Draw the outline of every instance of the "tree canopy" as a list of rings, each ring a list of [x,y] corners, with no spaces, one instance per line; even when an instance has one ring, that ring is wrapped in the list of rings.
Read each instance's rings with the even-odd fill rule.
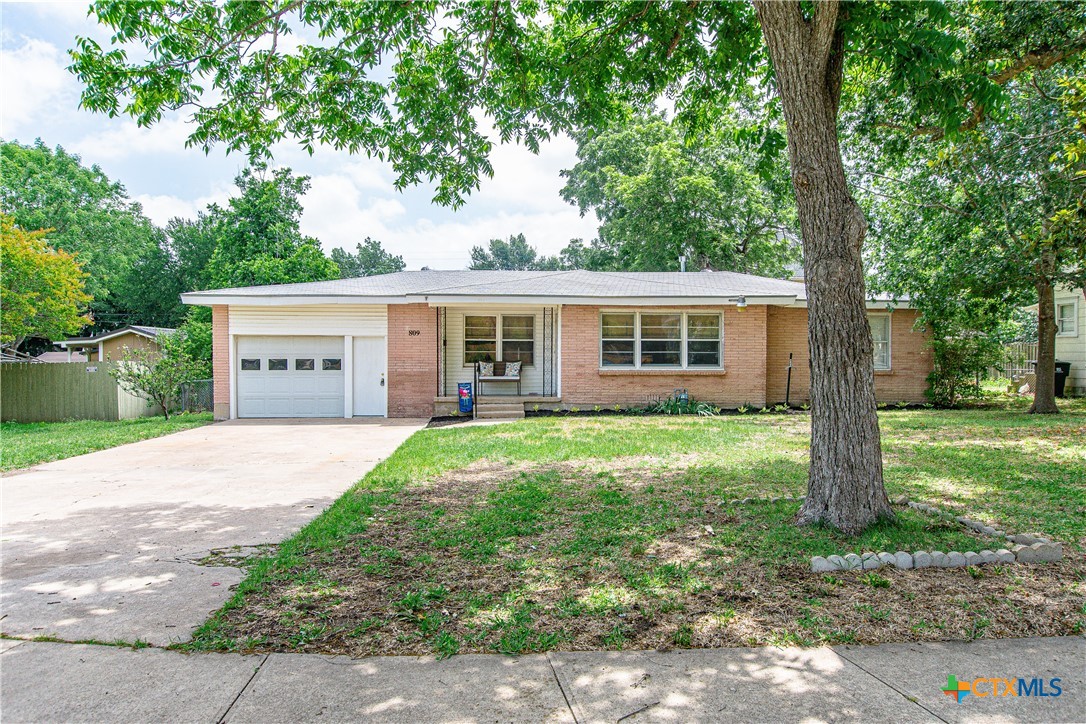
[[[877,283],[883,289],[908,296],[923,312],[923,320],[936,339],[937,365],[940,349],[954,347],[953,340],[982,338],[997,346],[1017,306],[1041,300],[1036,337],[1039,341],[1036,411],[1056,411],[1053,388],[1040,383],[1052,374],[1042,369],[1054,359],[1055,326],[1051,311],[1054,286],[1086,284],[1086,180],[1083,176],[1086,163],[1073,149],[1086,137],[1086,122],[1079,83],[1086,64],[1076,59],[1053,69],[1026,71],[1007,84],[1000,115],[971,122],[952,139],[910,131],[904,139],[900,129],[876,129],[865,149],[868,158],[859,167],[858,184],[869,199],[875,226],[871,255]],[[975,340],[968,347],[984,351]]]
[[[365,241],[356,245],[356,252],[352,254],[340,248],[334,248],[330,255],[331,260],[338,265],[340,278],[351,278],[384,274],[402,271],[405,267],[403,257],[399,255],[393,255],[385,250],[379,241],[366,236]]]
[[[79,156],[67,153],[62,147],[49,148],[39,140],[30,146],[8,141],[0,146],[0,209],[12,217],[15,225],[24,230],[52,229],[49,237],[52,247],[78,255],[81,267],[86,273],[86,290],[93,298],[91,307],[98,324],[108,328],[129,323],[156,324],[166,323],[155,288],[159,288],[158,276],[147,262],[158,254],[163,235],[144,215],[139,205],[131,201],[122,185],[109,179],[98,166],[84,166]]]
[[[618,270],[664,271],[680,269],[680,256],[687,257],[689,268],[726,270],[780,277],[800,256],[795,207],[782,154],[759,146],[735,124],[740,118],[739,110],[716,130],[694,136],[659,115],[634,115],[606,129],[578,133],[578,164],[562,174],[568,179],[561,195],[585,213],[592,209],[600,221],[599,240],[594,249],[599,263]]]
[[[287,167],[269,171],[265,165],[245,169],[235,180],[240,194],[230,199],[225,209],[214,205],[208,209],[216,244],[205,269],[207,283],[212,287],[219,288],[328,280],[338,278],[340,269],[335,262],[325,257],[318,240],[301,234],[300,223],[302,208],[300,198],[309,187],[309,178],[294,176]]]
[[[46,230],[25,231],[16,226],[12,216],[0,213],[0,342],[17,349],[27,337],[60,339],[77,333],[92,320],[86,310],[91,297],[84,291],[85,275],[74,255],[49,246]]]

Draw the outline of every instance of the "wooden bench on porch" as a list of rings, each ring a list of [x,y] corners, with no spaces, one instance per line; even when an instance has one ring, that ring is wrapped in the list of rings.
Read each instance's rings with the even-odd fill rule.
[[[517,395],[521,396],[521,369],[518,364],[516,374],[509,374],[513,368],[505,362],[477,362],[474,367],[475,379],[474,391],[477,396],[481,396],[480,383],[515,382],[517,387]],[[484,365],[491,365],[490,369],[484,371]]]

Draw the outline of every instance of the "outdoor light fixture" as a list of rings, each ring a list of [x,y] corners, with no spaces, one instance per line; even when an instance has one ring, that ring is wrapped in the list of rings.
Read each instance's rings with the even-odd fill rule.
[[[737,312],[741,312],[745,310],[747,306],[747,302],[744,296],[740,296],[736,301]]]

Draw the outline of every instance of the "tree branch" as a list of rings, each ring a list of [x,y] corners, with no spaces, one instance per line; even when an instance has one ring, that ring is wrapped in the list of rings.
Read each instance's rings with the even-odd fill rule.
[[[811,52],[818,63],[823,64],[827,63],[835,40],[837,20],[840,6],[838,0],[826,0],[817,3],[813,19],[810,24],[811,30],[810,40],[811,44]]]

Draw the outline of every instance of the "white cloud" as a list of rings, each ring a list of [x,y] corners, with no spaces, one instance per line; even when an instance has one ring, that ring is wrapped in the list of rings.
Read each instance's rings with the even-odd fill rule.
[[[65,67],[66,58],[57,47],[41,39],[22,38],[19,47],[3,47],[0,51],[0,96],[3,100],[3,106],[0,112],[0,135],[7,139],[15,138],[22,131],[34,132],[33,123],[43,114],[61,110],[60,98],[64,95],[69,78]]]
[[[194,199],[185,199],[177,196],[165,194],[137,194],[131,198],[142,206],[144,214],[155,224],[164,227],[170,219],[177,217],[193,219],[211,203],[225,204],[238,191],[234,185],[219,185],[210,193]]]
[[[141,128],[131,119],[115,119],[101,130],[82,137],[72,145],[72,149],[93,162],[102,164],[132,157],[159,154],[175,155],[189,153],[203,157],[202,150],[185,148],[185,142],[194,128],[182,118],[178,116],[166,119],[148,128]]]
[[[391,253],[403,255],[409,268],[462,268],[467,265],[471,248],[494,238],[504,238],[517,233],[525,233],[530,243],[544,254],[555,254],[573,237],[592,238],[596,232],[595,219],[581,219],[576,212],[551,193],[549,203],[508,204],[508,209],[482,213],[472,209],[472,203],[458,214],[451,214],[446,210],[426,205],[414,214],[396,197],[383,193],[359,187],[346,173],[314,176],[311,189],[304,199],[303,232],[321,239],[326,252],[336,247],[351,249],[367,235],[380,240]],[[513,199],[515,192],[506,194]]]

